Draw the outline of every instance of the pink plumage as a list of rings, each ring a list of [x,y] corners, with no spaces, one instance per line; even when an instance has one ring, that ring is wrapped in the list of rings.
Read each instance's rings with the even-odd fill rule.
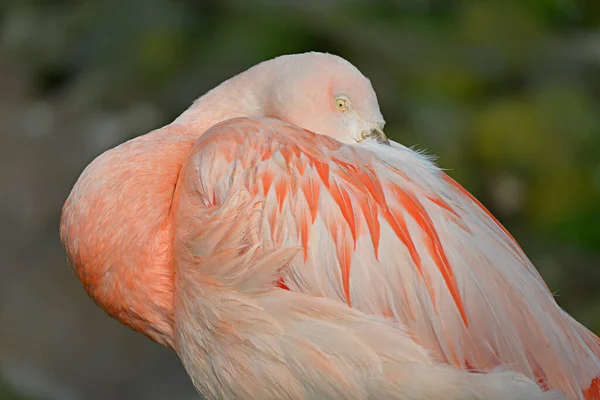
[[[560,309],[538,273],[510,234],[470,195],[426,157],[382,136],[383,121],[371,83],[350,63],[333,55],[309,53],[282,57],[259,64],[207,93],[170,125],[107,151],[88,166],[75,186],[63,210],[61,234],[71,266],[91,297],[112,316],[177,352],[197,389],[208,399],[380,399],[559,399],[561,392],[574,399],[599,399],[600,351],[598,338]]]

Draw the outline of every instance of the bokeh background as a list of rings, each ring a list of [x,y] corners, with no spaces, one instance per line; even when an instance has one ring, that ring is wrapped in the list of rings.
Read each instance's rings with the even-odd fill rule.
[[[358,66],[372,81],[388,124],[386,130],[395,140],[439,155],[439,163],[492,210],[520,242],[557,295],[558,303],[598,334],[600,329],[600,0],[495,0],[281,1],[133,0],[61,1],[6,0],[0,4],[0,312],[0,400],[196,399],[195,392],[174,355],[109,318],[89,300],[67,267],[57,233],[61,206],[80,172],[99,152],[171,121],[197,97],[225,79],[261,61],[281,54],[317,50],[339,54]]]

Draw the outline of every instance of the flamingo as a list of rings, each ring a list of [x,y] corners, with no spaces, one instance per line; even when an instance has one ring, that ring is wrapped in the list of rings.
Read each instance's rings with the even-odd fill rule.
[[[176,352],[198,392],[208,399],[600,399],[600,340],[560,308],[538,272],[506,229],[469,193],[437,167],[429,157],[387,139],[383,132],[384,122],[372,84],[354,65],[336,55],[313,53],[283,56],[258,64],[206,93],[170,124],[102,153],[83,171],[63,207],[60,232],[70,266],[90,297],[113,318]]]

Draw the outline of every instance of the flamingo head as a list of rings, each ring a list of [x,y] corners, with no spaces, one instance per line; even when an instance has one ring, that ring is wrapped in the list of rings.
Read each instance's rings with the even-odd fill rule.
[[[265,114],[285,121],[317,133],[329,136],[344,143],[355,143],[371,138],[387,143],[383,130],[385,122],[380,111],[376,95],[370,82],[356,67],[341,57],[323,53],[305,53],[279,57],[257,66],[259,69],[262,65],[270,78],[265,86],[264,100]]]

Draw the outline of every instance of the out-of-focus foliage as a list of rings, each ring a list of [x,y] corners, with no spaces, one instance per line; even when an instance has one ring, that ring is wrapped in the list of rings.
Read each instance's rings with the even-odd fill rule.
[[[57,236],[60,208],[79,173],[100,151],[169,122],[197,97],[225,79],[261,61],[281,54],[317,50],[339,54],[358,66],[373,81],[387,123],[386,131],[397,141],[438,154],[440,164],[487,205],[514,234],[555,292],[561,305],[582,322],[600,334],[600,34],[600,2],[593,0],[495,0],[481,1],[409,0],[307,0],[253,1],[160,0],[46,1],[19,0],[3,4],[0,19],[0,178],[0,234],[7,253],[0,268],[0,378],[0,400],[17,399],[15,391],[34,399],[188,399],[197,398],[174,356],[109,319],[89,301],[69,273]]]

